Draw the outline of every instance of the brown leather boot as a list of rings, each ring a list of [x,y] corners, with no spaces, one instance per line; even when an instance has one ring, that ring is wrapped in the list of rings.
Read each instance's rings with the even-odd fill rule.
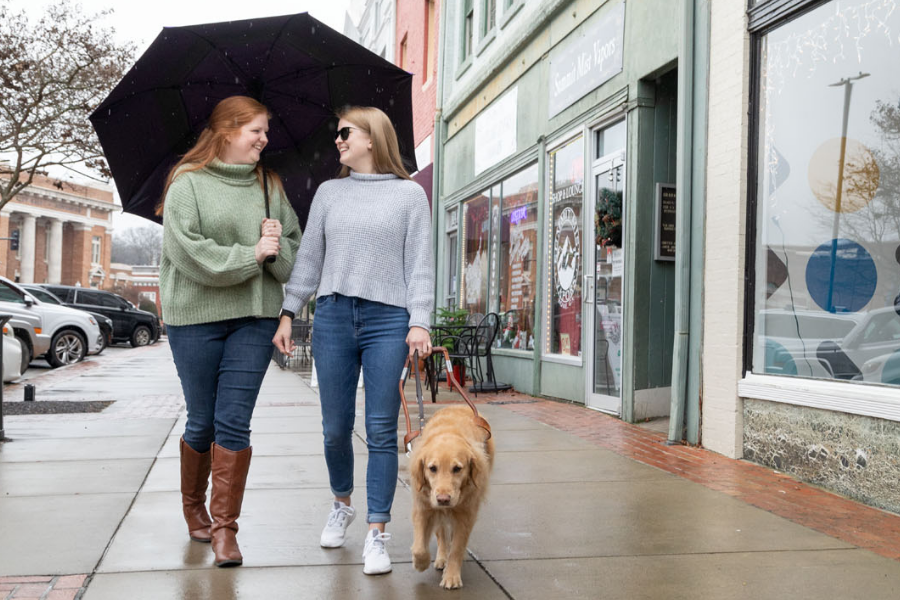
[[[251,446],[241,451],[231,451],[214,443],[211,448],[212,458],[212,496],[210,506],[213,523],[211,528],[212,546],[215,556],[215,564],[219,567],[237,566],[242,564],[242,556],[236,538],[238,527],[237,520],[240,514],[252,450]]]
[[[188,527],[190,538],[195,541],[209,543],[211,538],[210,528],[211,520],[205,505],[211,466],[211,452],[200,453],[193,450],[181,437],[180,442],[181,466],[181,489],[184,517]]]

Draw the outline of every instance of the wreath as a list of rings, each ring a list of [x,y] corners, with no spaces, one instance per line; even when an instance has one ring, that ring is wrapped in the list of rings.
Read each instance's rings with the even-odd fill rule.
[[[596,206],[595,217],[596,245],[603,247],[609,245],[617,247],[622,247],[622,193],[603,187],[600,191]]]

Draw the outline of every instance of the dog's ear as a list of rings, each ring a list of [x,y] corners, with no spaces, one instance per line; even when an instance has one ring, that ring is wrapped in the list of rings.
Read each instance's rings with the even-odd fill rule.
[[[423,491],[428,484],[428,480],[425,476],[425,462],[424,458],[420,458],[415,461],[411,467],[411,478],[414,485],[419,492]]]
[[[478,488],[477,481],[480,474],[479,463],[475,454],[470,454],[469,461],[469,482],[473,487]]]

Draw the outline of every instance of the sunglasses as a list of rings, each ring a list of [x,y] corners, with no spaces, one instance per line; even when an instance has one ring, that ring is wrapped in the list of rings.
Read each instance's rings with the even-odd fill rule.
[[[351,129],[359,129],[355,127],[346,126],[341,128],[336,131],[336,138],[339,137],[342,141],[346,141],[348,139]]]

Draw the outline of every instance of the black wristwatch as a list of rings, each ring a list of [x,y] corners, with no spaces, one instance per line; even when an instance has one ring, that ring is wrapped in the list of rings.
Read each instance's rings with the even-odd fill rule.
[[[285,317],[286,316],[293,320],[295,319],[295,313],[286,309],[282,309],[280,313],[279,318],[281,317]]]

